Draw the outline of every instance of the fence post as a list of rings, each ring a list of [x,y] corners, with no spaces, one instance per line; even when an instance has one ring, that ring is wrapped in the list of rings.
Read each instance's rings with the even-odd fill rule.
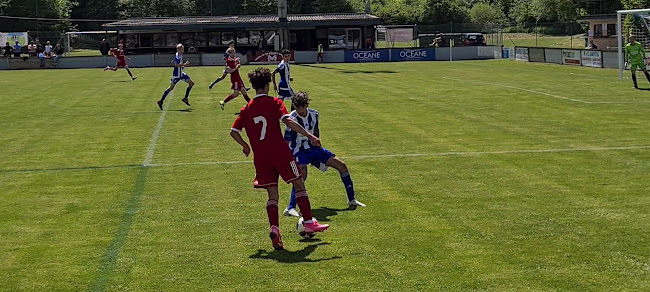
[[[572,50],[573,48],[573,40],[572,42],[573,36],[572,29],[573,27],[573,23],[570,23],[570,42]]]
[[[538,23],[536,20],[535,27],[535,31],[536,43],[536,47],[538,47]]]
[[[453,21],[450,21],[450,36],[449,53],[450,61],[453,61],[453,49],[452,51],[454,41],[455,39],[453,35]]]

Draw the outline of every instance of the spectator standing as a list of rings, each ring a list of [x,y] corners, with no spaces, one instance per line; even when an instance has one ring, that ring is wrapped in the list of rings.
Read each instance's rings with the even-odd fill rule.
[[[45,56],[44,52],[39,52],[38,55],[41,69],[42,68],[44,67],[44,62]]]
[[[12,48],[9,43],[8,41],[5,46],[6,47],[3,47],[4,52],[3,55],[5,57],[10,57],[12,52]]]
[[[16,41],[13,47],[14,58],[15,57],[20,57],[21,55],[21,50],[22,48],[19,42],[20,41]]]
[[[32,43],[28,44],[28,53],[30,57],[37,57],[36,46],[34,42],[30,42]]]
[[[63,55],[64,54],[64,50],[61,44],[57,44],[54,49],[54,54],[55,54],[54,58],[53,67],[58,67],[58,61]]]
[[[45,57],[50,58],[52,54],[52,50],[53,48],[50,42],[51,41],[47,41],[45,47],[44,46]]]
[[[317,62],[318,63],[323,63],[324,53],[323,45],[322,42],[319,41],[318,44]]]
[[[100,49],[99,49],[102,55],[106,56],[108,55],[110,50],[110,46],[106,40],[107,39],[102,39],[100,46]]]

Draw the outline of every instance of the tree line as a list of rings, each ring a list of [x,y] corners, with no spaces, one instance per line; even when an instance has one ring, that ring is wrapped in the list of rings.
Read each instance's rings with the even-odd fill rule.
[[[450,23],[505,24],[509,26],[527,27],[532,23],[570,22],[579,17],[590,13],[588,5],[574,0],[370,0],[372,14],[379,16],[385,24],[443,24]],[[234,15],[277,14],[277,0],[93,0],[0,0],[0,15],[7,16],[64,19],[88,19],[109,20],[139,17],[206,16],[213,15]],[[364,12],[366,0],[288,0],[290,14],[350,12]],[[650,0],[606,0],[599,9],[599,13],[612,13],[619,9],[650,8]],[[102,23],[61,21],[41,22],[41,26],[57,30],[90,29],[97,29]],[[8,31],[33,30],[34,21],[27,21],[0,19],[1,30]]]

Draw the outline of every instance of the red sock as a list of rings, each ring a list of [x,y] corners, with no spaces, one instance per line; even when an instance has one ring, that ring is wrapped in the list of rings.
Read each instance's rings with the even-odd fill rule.
[[[117,71],[118,68],[116,68],[110,67],[109,69],[113,71]]]
[[[312,218],[310,202],[308,196],[307,192],[308,191],[304,190],[302,191],[296,192],[296,198],[297,204],[299,207],[301,213],[302,213],[304,220],[311,220]]]
[[[230,101],[235,98],[235,96],[231,94],[224,100],[224,103],[228,103]]]
[[[268,200],[267,203],[266,208],[270,226],[279,226],[278,204],[276,200]]]
[[[243,98],[247,101],[245,102],[250,102],[250,98],[246,95],[243,95]]]

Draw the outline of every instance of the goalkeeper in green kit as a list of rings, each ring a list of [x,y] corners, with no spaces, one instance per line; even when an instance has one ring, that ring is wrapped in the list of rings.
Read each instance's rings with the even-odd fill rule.
[[[636,76],[636,71],[637,67],[641,69],[650,83],[650,75],[647,70],[646,65],[646,54],[642,44],[635,41],[635,37],[630,34],[629,39],[630,43],[627,44],[625,48],[625,55],[626,61],[631,67],[632,78],[634,83],[634,86],[637,90],[638,88]]]

